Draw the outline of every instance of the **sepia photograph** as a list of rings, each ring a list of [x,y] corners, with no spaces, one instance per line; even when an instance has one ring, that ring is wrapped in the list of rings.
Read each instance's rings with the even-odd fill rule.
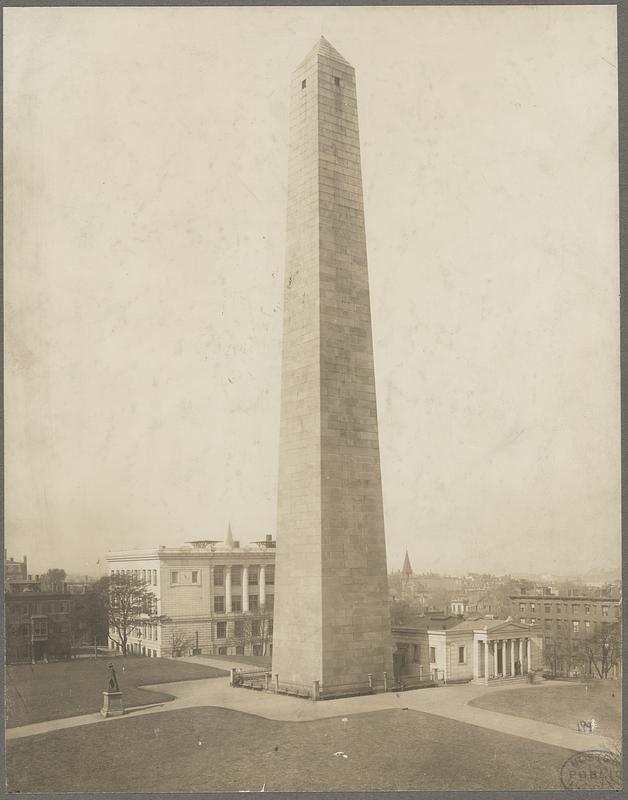
[[[5,791],[11,793],[519,791],[619,791],[623,789],[618,61],[616,5],[447,6],[16,7],[3,9],[4,215]]]

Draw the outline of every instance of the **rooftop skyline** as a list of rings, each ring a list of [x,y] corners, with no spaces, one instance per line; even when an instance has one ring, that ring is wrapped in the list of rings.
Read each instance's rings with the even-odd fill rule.
[[[17,559],[27,553],[32,574],[53,566],[92,573],[109,551],[225,536],[229,519],[243,544],[275,533],[289,86],[290,74],[322,32],[356,68],[385,518],[389,570],[402,564],[406,546],[414,571],[576,574],[620,564],[619,358],[616,33],[614,7],[519,7],[506,8],[321,8],[49,9],[5,9],[5,81],[6,547]]]

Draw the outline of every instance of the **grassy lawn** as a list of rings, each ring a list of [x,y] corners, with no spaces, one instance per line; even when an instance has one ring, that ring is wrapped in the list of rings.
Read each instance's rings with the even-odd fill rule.
[[[7,770],[9,791],[41,793],[82,791],[153,792],[259,791],[264,783],[266,791],[416,790],[461,789],[527,790],[560,789],[560,767],[573,752],[423,713],[396,709],[350,716],[345,724],[340,717],[310,722],[279,722],[220,708],[194,708],[124,718],[7,742]],[[349,757],[335,756],[335,752],[344,752]]]
[[[73,661],[31,665],[13,665],[7,667],[5,691],[8,728],[54,719],[100,711],[102,704],[102,693],[107,684],[109,658],[81,659]],[[157,658],[130,657],[126,658],[118,657],[113,660],[119,684],[124,696],[124,704],[129,707],[171,700],[171,695],[137,688],[143,684],[155,684],[194,679],[218,677],[229,673],[208,666]]]
[[[243,664],[249,664],[253,670],[257,669],[270,671],[272,658],[269,656],[257,656],[231,655],[225,656],[215,655],[200,655],[199,658],[205,658],[210,659],[213,661],[223,661],[227,663],[235,662]]]
[[[472,701],[471,705],[498,712],[537,720],[563,726],[575,730],[579,720],[595,719],[598,724],[596,733],[618,739],[621,735],[621,683],[616,681],[596,681],[588,684],[588,690],[584,683],[571,683],[567,685],[547,685],[537,690],[519,689],[489,693]],[[585,738],[583,748],[587,745]]]

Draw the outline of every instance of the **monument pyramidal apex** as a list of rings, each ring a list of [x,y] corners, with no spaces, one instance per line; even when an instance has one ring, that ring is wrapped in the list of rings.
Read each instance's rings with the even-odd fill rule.
[[[392,651],[369,292],[355,77],[354,69],[323,36],[293,74],[291,86],[287,245],[285,274],[276,576],[272,672],[276,683],[287,690],[316,687],[314,695],[331,696],[368,690],[369,681],[382,682],[384,673],[392,677]]]

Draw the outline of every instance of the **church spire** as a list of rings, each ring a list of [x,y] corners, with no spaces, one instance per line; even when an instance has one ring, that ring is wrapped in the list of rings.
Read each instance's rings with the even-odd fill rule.
[[[402,569],[402,575],[405,579],[409,579],[413,575],[413,571],[410,563],[409,556],[408,552],[406,547],[405,557]]]
[[[234,544],[234,542],[231,525],[229,521],[228,527],[228,531],[227,536],[224,543],[227,547],[232,548],[233,548]]]

